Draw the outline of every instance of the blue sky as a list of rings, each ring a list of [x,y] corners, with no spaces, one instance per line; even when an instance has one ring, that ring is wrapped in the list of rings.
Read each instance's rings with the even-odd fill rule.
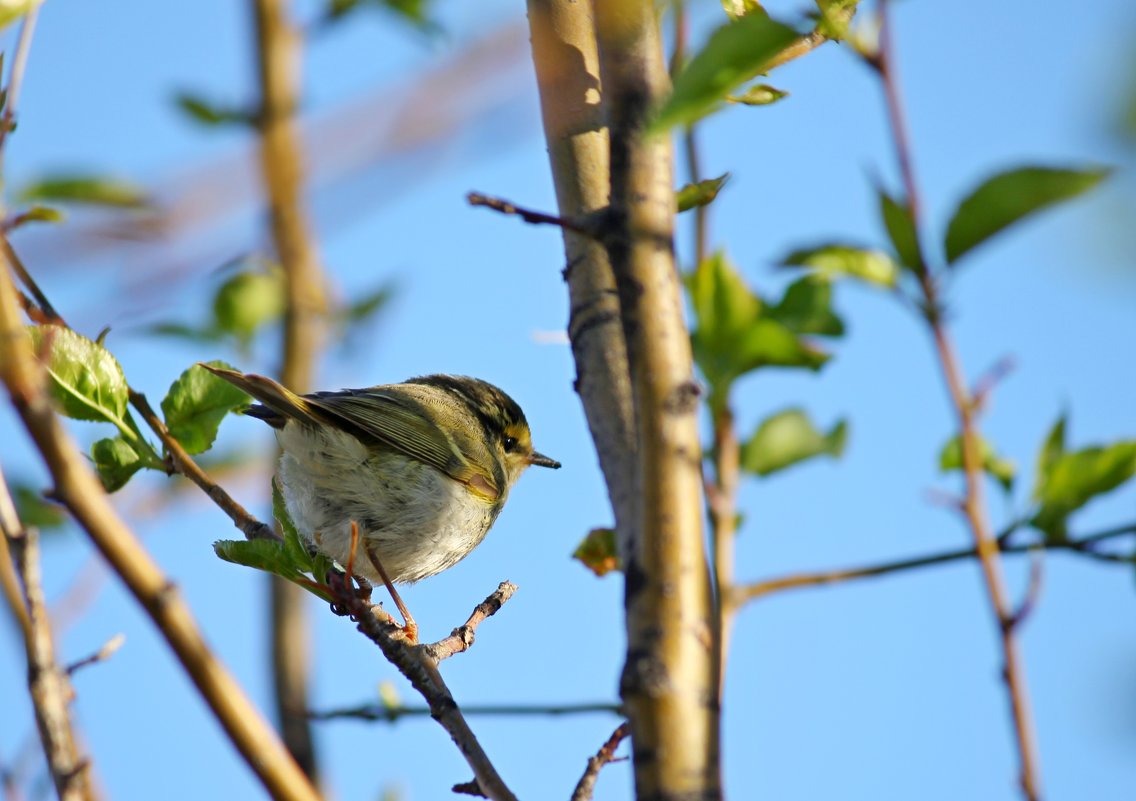
[[[596,579],[567,557],[585,531],[612,521],[577,399],[569,350],[533,334],[563,329],[567,311],[559,235],[465,206],[464,193],[474,189],[550,210],[554,204],[529,64],[521,58],[506,76],[484,77],[462,91],[517,85],[497,112],[425,153],[388,159],[355,180],[314,196],[324,260],[342,297],[394,279],[398,299],[359,345],[322,362],[320,383],[328,388],[387,382],[437,370],[479,376],[505,387],[526,409],[538,449],[564,462],[562,471],[526,474],[487,541],[459,566],[404,593],[427,638],[442,637],[504,578],[521,586],[516,598],[481,629],[474,649],[445,663],[444,674],[460,704],[614,700],[623,647],[620,579]],[[928,219],[938,233],[963,193],[994,171],[1028,162],[1117,165],[1121,172],[1095,195],[1028,223],[974,253],[950,287],[953,332],[971,379],[1007,355],[1016,360],[982,424],[988,436],[1022,471],[1011,501],[989,496],[996,526],[1027,503],[1037,445],[1063,409],[1074,447],[1136,435],[1132,362],[1136,293],[1129,219],[1132,155],[1113,135],[1117,107],[1130,80],[1135,17],[1120,0],[1069,5],[1043,0],[1025,14],[1008,4],[911,2],[895,4],[899,59]],[[898,577],[770,597],[742,611],[725,699],[725,773],[732,797],[749,799],[1013,799],[1016,768],[992,622],[976,566],[964,563]],[[926,333],[905,309],[866,288],[841,286],[836,301],[850,331],[821,375],[763,373],[739,386],[736,409],[743,434],[774,410],[801,404],[823,425],[847,415],[852,438],[841,462],[816,462],[743,486],[739,578],[865,563],[963,546],[969,536],[951,513],[928,502],[928,489],[957,487],[935,469],[938,448],[954,431]],[[253,87],[250,23],[243,4],[213,0],[194,4],[49,0],[40,18],[17,131],[5,160],[14,184],[58,167],[105,170],[148,184],[196,171],[248,144],[242,131],[205,131],[179,116],[170,98],[184,88],[238,104]],[[793,247],[835,239],[882,243],[872,190],[875,175],[897,187],[879,87],[847,51],[830,45],[770,78],[792,96],[773,108],[732,110],[714,117],[701,134],[704,171],[734,175],[712,211],[712,237],[760,292],[775,293],[787,280],[770,266]],[[1056,554],[1047,558],[1043,595],[1022,636],[1048,798],[1128,799],[1136,782],[1136,640],[1132,572]],[[260,797],[262,793],[133,601],[111,579],[60,641],[67,660],[82,657],[122,630],[128,642],[112,661],[77,676],[76,718],[109,797]],[[110,344],[133,381],[156,399],[196,359],[224,357],[250,369],[272,369],[270,340],[245,357],[220,348],[136,336],[143,323],[204,315],[223,258],[264,244],[257,219],[246,210],[183,246],[184,277],[137,296],[123,288],[178,259],[146,247],[56,259],[29,238],[26,253],[58,306],[89,335],[112,324]],[[237,535],[203,498],[183,492],[169,514],[151,514],[144,502],[165,480],[149,476],[121,497],[122,507],[161,565],[185,592],[215,650],[263,706],[265,590],[260,577],[214,558],[210,542]],[[480,36],[524,20],[519,2],[440,7],[445,36],[431,39],[369,13],[313,44],[306,66],[306,111],[317,115],[380,85],[396,89]],[[439,726],[420,718],[396,724],[320,723],[320,748],[335,798],[373,798],[390,785],[416,801],[443,797],[470,773]],[[567,797],[584,764],[617,723],[610,715],[549,719],[473,719],[474,731],[521,798]],[[373,701],[379,681],[392,680],[407,703],[417,700],[372,645],[313,601],[317,708]],[[0,760],[9,763],[34,728],[21,684],[22,650],[6,628],[0,658]],[[57,597],[92,558],[89,545],[74,531],[44,545],[49,592]],[[10,412],[0,410],[0,456],[8,476],[43,477]],[[1074,518],[1077,533],[1133,521],[1133,490],[1128,487]],[[231,419],[222,427],[221,447],[269,453],[272,437],[255,419]],[[597,799],[630,798],[630,767],[617,763],[601,777]],[[253,508],[266,509],[267,479],[259,475],[231,486]],[[719,18],[716,3],[695,3],[699,32]],[[1024,564],[1007,566],[1015,596],[1024,588]]]

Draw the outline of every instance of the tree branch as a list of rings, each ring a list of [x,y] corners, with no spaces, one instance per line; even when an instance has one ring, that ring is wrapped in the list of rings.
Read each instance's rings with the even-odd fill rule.
[[[824,571],[799,573],[777,578],[759,581],[736,587],[734,603],[739,605],[786,590],[840,583],[879,576],[883,576],[978,557],[978,549],[971,547],[871,565]],[[1038,549],[1053,550],[1066,550],[1083,553],[1094,544],[1127,535],[1136,534],[1136,523],[1062,541],[1030,543],[1021,545],[1012,545],[1000,537],[997,541],[1003,554],[1024,554]]]
[[[980,436],[977,425],[975,403],[967,388],[960,362],[943,320],[937,279],[929,268],[918,272],[929,327],[935,350],[960,429],[965,490],[963,511],[974,539],[991,606],[997,621],[1004,661],[1004,675],[1020,763],[1020,785],[1026,801],[1038,801],[1040,794],[1040,770],[1024,666],[1015,637],[1015,616],[1005,585],[998,544],[991,532],[983,496],[983,474]],[[879,11],[881,25],[879,54],[871,63],[879,73],[884,89],[889,119],[908,205],[916,232],[921,232],[921,204],[912,161],[910,142],[896,75],[888,0],[880,0]],[[916,233],[921,264],[929,264],[921,237]]]
[[[54,497],[67,508],[158,627],[236,747],[274,799],[293,801],[318,801],[319,796],[232,677],[208,648],[189,610],[172,583],[163,574],[118,515],[85,460],[57,418],[47,394],[43,371],[33,355],[30,340],[21,327],[15,291],[7,270],[0,270],[0,378],[8,388],[12,403],[54,477]]]
[[[535,72],[540,96],[542,117],[560,218],[584,220],[607,210],[610,194],[608,135],[601,102],[597,44],[591,0],[527,0]],[[631,556],[631,538],[637,513],[634,477],[637,446],[626,345],[620,321],[620,307],[614,274],[606,249],[593,238],[565,229],[563,233],[569,301],[568,331],[577,372],[574,387],[580,397],[611,501],[624,564]]]
[[[600,72],[610,132],[611,197],[610,230],[605,239],[617,283],[624,336],[628,349],[638,445],[635,479],[638,506],[630,559],[625,562],[628,653],[620,690],[631,723],[637,793],[640,798],[716,798],[720,796],[719,721],[710,585],[703,544],[701,458],[697,420],[698,394],[673,247],[675,203],[670,140],[644,136],[648,115],[670,91],[654,0],[607,0],[595,6]]]
[[[622,741],[630,732],[630,725],[625,722],[618,727],[593,757],[589,758],[587,766],[572,795],[570,801],[590,801],[593,796],[594,788],[600,772],[605,765],[615,761],[614,753]]]
[[[298,105],[301,37],[288,20],[287,0],[253,0],[258,71],[261,97],[258,118],[261,170],[268,201],[273,242],[285,277],[282,383],[295,392],[311,391],[313,366],[323,338],[322,322],[327,306],[324,279],[302,201],[304,160],[295,118]],[[318,782],[318,763],[310,724],[305,715],[309,697],[311,641],[305,606],[306,594],[299,586],[275,577],[269,577],[271,616],[271,667],[277,718],[287,747],[305,772]]]
[[[371,606],[356,596],[341,601],[356,622],[358,630],[374,642],[386,657],[411,683],[427,702],[430,715],[447,731],[473,771],[478,787],[485,796],[495,801],[517,801],[515,797],[499,775],[473,733],[438,670],[438,661],[433,654],[446,639],[432,645],[413,645],[408,642],[401,629],[379,605]],[[466,625],[473,621],[479,622],[494,612],[509,598],[516,587],[505,582],[474,611]],[[482,614],[483,608],[493,610]]]
[[[53,636],[42,589],[37,534],[33,531],[25,530],[17,516],[15,507],[3,476],[0,472],[0,530],[23,584],[27,626],[24,631],[28,672],[28,685],[44,753],[60,801],[91,801],[95,796],[89,775],[89,761],[79,756],[68,706],[74,694],[67,672],[56,663]]]
[[[497,704],[465,705],[462,709],[464,716],[538,717],[559,717],[601,713],[622,714],[621,704],[609,702],[592,702],[560,705],[550,704]],[[376,722],[394,723],[405,717],[418,717],[431,715],[430,707],[390,706],[379,704],[364,704],[359,706],[309,712],[309,719],[321,721],[340,719],[355,719]]]

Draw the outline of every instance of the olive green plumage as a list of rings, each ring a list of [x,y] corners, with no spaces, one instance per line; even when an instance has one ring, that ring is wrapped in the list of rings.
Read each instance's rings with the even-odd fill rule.
[[[245,411],[274,427],[282,451],[278,472],[288,510],[300,533],[321,551],[344,565],[350,556],[350,523],[358,524],[364,545],[373,549],[392,581],[414,582],[452,566],[479,544],[503,507],[513,484],[528,465],[558,468],[559,463],[533,450],[528,423],[520,407],[505,393],[487,382],[462,376],[434,375],[414,378],[400,384],[299,395],[266,377],[202,365],[261,402]],[[356,571],[376,581],[381,580],[365,558],[354,561]]]

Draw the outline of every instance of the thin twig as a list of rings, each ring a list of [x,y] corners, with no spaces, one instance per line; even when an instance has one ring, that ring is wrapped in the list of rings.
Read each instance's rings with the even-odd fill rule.
[[[172,435],[142,393],[129,389],[129,401],[162,443],[168,455],[171,468],[197,485],[232,521],[237,528],[243,532],[248,539],[264,539],[282,541],[281,537],[267,525],[253,516],[223,488],[211,479]]]
[[[409,644],[401,629],[381,607],[368,605],[357,598],[345,598],[343,603],[356,621],[358,630],[374,642],[388,659],[411,683],[427,702],[431,715],[450,735],[473,771],[478,786],[485,796],[495,801],[517,801],[498,773],[469,727],[460,709],[438,671],[438,663],[431,655],[430,646]],[[476,609],[470,620],[479,614]],[[485,601],[490,602],[496,592]]]
[[[794,574],[783,577],[758,581],[737,587],[735,591],[735,603],[740,604],[786,590],[841,583],[860,579],[905,572],[910,570],[944,564],[977,557],[979,551],[972,547],[877,564],[842,569]],[[998,538],[999,547],[1004,554],[1021,554],[1040,549],[1082,552],[1093,544],[1127,535],[1136,534],[1136,524],[1131,524],[1068,540],[1014,545],[1009,544],[1008,538]],[[1131,557],[1116,555],[1119,561],[1130,563]]]
[[[992,535],[984,503],[981,440],[977,427],[975,403],[967,388],[958,356],[944,324],[936,275],[925,268],[918,275],[924,298],[925,314],[941,369],[960,428],[965,491],[964,510],[974,540],[991,605],[1000,635],[1004,664],[1003,670],[1020,762],[1020,785],[1026,801],[1037,801],[1040,797],[1040,769],[1024,667],[1015,636],[1014,614],[1005,585],[998,544]],[[884,89],[889,120],[900,170],[923,264],[929,264],[919,233],[922,206],[914,173],[912,150],[895,68],[889,0],[880,0],[880,50],[873,64],[879,73]]]
[[[0,245],[3,249],[5,257],[20,281],[35,300],[44,318],[47,318],[43,322],[66,326],[67,324],[55,309],[37,283],[28,271],[12,245],[6,233],[0,232]]]
[[[570,801],[590,801],[593,795],[595,785],[602,767],[616,760],[614,753],[620,744],[630,733],[630,724],[624,721],[613,733],[593,757],[589,758],[587,766],[572,795]]]
[[[23,17],[6,89],[6,96],[3,113],[0,117],[0,175],[3,175],[3,154],[8,134],[14,129],[16,122],[16,113],[22,90],[22,85],[38,15],[38,6],[33,8]]]
[[[539,704],[499,704],[465,705],[461,709],[466,716],[538,717],[559,717],[602,713],[607,714],[621,714],[622,706],[615,702],[593,702],[561,705]],[[381,704],[367,704],[358,706],[308,713],[310,719],[323,721],[341,719],[354,719],[375,722],[393,723],[403,718],[428,716],[432,713],[429,707],[407,706],[388,706]]]
[[[74,675],[77,671],[95,664],[103,662],[111,658],[122,646],[125,642],[125,634],[119,633],[110,638],[98,651],[67,666],[66,671],[68,675]]]
[[[591,238],[599,238],[602,232],[602,227],[595,222],[584,221],[551,215],[522,207],[516,205],[509,201],[475,192],[469,192],[466,197],[467,202],[472,206],[479,207],[485,207],[506,215],[518,216],[525,222],[529,224],[549,224]]]
[[[0,472],[0,531],[11,551],[14,564],[23,584],[23,596],[28,622],[25,638],[28,686],[44,753],[60,801],[90,801],[95,797],[89,775],[89,761],[79,756],[74,729],[68,707],[74,694],[67,672],[56,663],[51,623],[48,615],[42,587],[37,533],[33,530],[25,530],[17,516],[15,507],[3,476]]]
[[[239,752],[273,798],[279,801],[318,801],[319,796],[240,687],[208,647],[190,611],[173,584],[164,575],[114,509],[96,477],[55,414],[46,386],[43,372],[22,329],[15,292],[7,270],[0,270],[0,377],[8,388],[12,403],[48,467],[54,481],[53,496],[67,508],[158,627]]]
[[[477,627],[487,618],[495,614],[512,596],[518,587],[510,582],[501,582],[496,590],[476,607],[464,624],[454,629],[448,637],[425,646],[425,652],[428,657],[439,663],[456,654],[468,650],[473,644]]]

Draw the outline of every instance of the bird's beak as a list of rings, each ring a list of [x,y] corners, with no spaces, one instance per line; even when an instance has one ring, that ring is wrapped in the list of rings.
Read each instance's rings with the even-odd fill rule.
[[[539,466],[555,469],[559,469],[562,465],[557,461],[540,453],[534,451],[529,458],[529,464]]]

